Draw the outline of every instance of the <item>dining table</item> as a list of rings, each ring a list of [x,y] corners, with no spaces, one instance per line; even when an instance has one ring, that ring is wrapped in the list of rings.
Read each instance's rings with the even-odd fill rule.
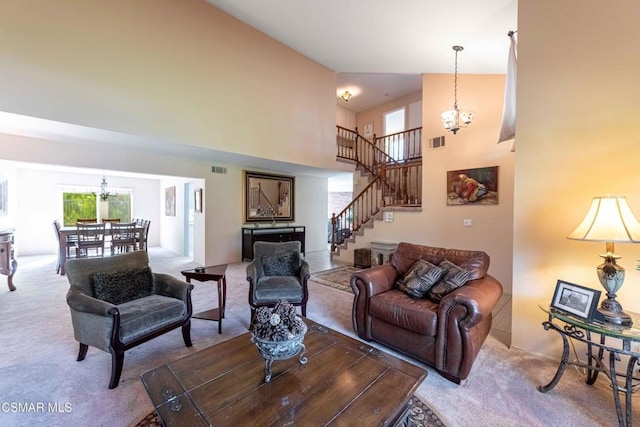
[[[77,235],[77,226],[66,226],[61,228],[58,230],[59,238],[59,249],[58,247],[59,254],[60,266],[59,275],[65,275],[65,263],[67,259],[67,248],[66,244],[69,237]],[[135,231],[137,236],[139,236],[139,243],[136,244],[138,248],[145,248],[144,235],[144,230],[142,225],[136,225]],[[110,235],[111,230],[109,223],[105,223],[105,237]]]

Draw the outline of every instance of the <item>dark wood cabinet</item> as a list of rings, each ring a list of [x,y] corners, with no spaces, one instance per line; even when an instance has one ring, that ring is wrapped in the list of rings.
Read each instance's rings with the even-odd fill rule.
[[[301,250],[304,255],[305,251],[305,226],[289,226],[285,227],[258,228],[250,227],[242,227],[242,257],[243,261],[251,261],[253,258],[253,243],[257,241],[276,242],[301,241]]]
[[[14,274],[17,267],[17,263],[14,257],[14,251],[13,247],[14,241],[14,229],[0,229],[0,274],[7,275],[8,286],[10,291],[14,291],[16,289],[12,281],[13,274]]]

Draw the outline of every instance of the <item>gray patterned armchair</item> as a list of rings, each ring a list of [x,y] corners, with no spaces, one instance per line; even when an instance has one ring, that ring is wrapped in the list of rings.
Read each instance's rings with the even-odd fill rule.
[[[182,327],[182,334],[186,346],[191,348],[190,327],[190,320],[192,312],[191,293],[193,286],[166,274],[152,273],[149,267],[147,253],[143,250],[105,258],[81,259],[71,259],[66,262],[65,267],[70,286],[67,296],[67,302],[70,308],[75,339],[80,343],[78,361],[83,361],[90,345],[112,354],[112,370],[109,389],[117,388],[122,370],[125,351],[178,327]]]
[[[297,241],[285,242],[265,242],[259,241],[254,243],[254,259],[247,265],[246,272],[250,287],[248,299],[251,310],[252,320],[256,309],[263,306],[272,307],[280,300],[285,300],[295,306],[301,306],[302,315],[306,317],[306,306],[308,298],[308,291],[307,282],[310,275],[308,263],[301,256],[301,242]]]

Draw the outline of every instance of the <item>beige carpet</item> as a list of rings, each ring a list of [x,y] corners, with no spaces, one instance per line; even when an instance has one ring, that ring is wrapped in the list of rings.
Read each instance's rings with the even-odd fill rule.
[[[85,361],[76,362],[78,345],[74,339],[69,312],[65,299],[68,283],[66,278],[55,274],[55,256],[18,257],[19,267],[14,279],[17,291],[9,292],[4,282],[0,282],[0,411],[0,426],[133,426],[151,412],[153,407],[140,379],[141,374],[153,368],[246,332],[249,326],[248,287],[245,276],[246,263],[231,264],[227,272],[228,300],[222,335],[217,333],[217,323],[198,319],[192,321],[193,348],[185,348],[179,329],[126,352],[120,385],[116,389],[108,390],[111,359],[108,353],[90,348]],[[547,383],[555,373],[558,362],[506,347],[490,335],[485,343],[467,380],[458,386],[446,380],[428,366],[429,374],[414,394],[428,404],[448,426],[594,426],[615,425],[616,417],[611,390],[602,374],[595,386],[586,385],[575,369],[569,368],[556,388],[547,394],[537,392],[536,386]],[[307,316],[313,320],[353,337],[351,318],[352,294],[311,281]],[[180,270],[196,266],[188,260],[158,248],[150,248],[152,270],[180,277]],[[216,297],[213,284],[196,282],[193,294],[194,312],[215,307]],[[33,410],[12,411],[10,404],[41,404]],[[634,419],[640,421],[640,403],[634,395]]]

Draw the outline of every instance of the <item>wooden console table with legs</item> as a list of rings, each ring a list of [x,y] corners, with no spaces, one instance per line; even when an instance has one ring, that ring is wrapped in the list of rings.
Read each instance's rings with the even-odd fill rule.
[[[586,383],[590,385],[594,384],[600,372],[604,373],[611,382],[619,426],[632,426],[632,395],[640,386],[640,378],[633,377],[633,372],[636,367],[640,353],[631,349],[631,343],[640,343],[640,314],[626,311],[633,318],[633,326],[627,326],[617,325],[603,321],[595,320],[589,322],[541,305],[540,308],[548,314],[548,320],[542,323],[545,330],[553,330],[559,333],[563,341],[563,352],[561,362],[553,379],[546,385],[537,387],[539,391],[545,393],[553,389],[559,381],[568,365],[573,365],[587,370]],[[569,361],[569,338],[587,344],[587,361]],[[620,361],[628,358],[625,371],[617,373],[616,366],[616,361]],[[620,393],[625,395],[624,409],[621,401]],[[605,351],[609,360],[605,361]]]
[[[257,241],[276,242],[301,241],[301,252],[305,254],[305,226],[287,226],[285,227],[265,227],[261,228],[249,227],[242,227],[242,261],[251,261],[253,258],[253,244]]]

